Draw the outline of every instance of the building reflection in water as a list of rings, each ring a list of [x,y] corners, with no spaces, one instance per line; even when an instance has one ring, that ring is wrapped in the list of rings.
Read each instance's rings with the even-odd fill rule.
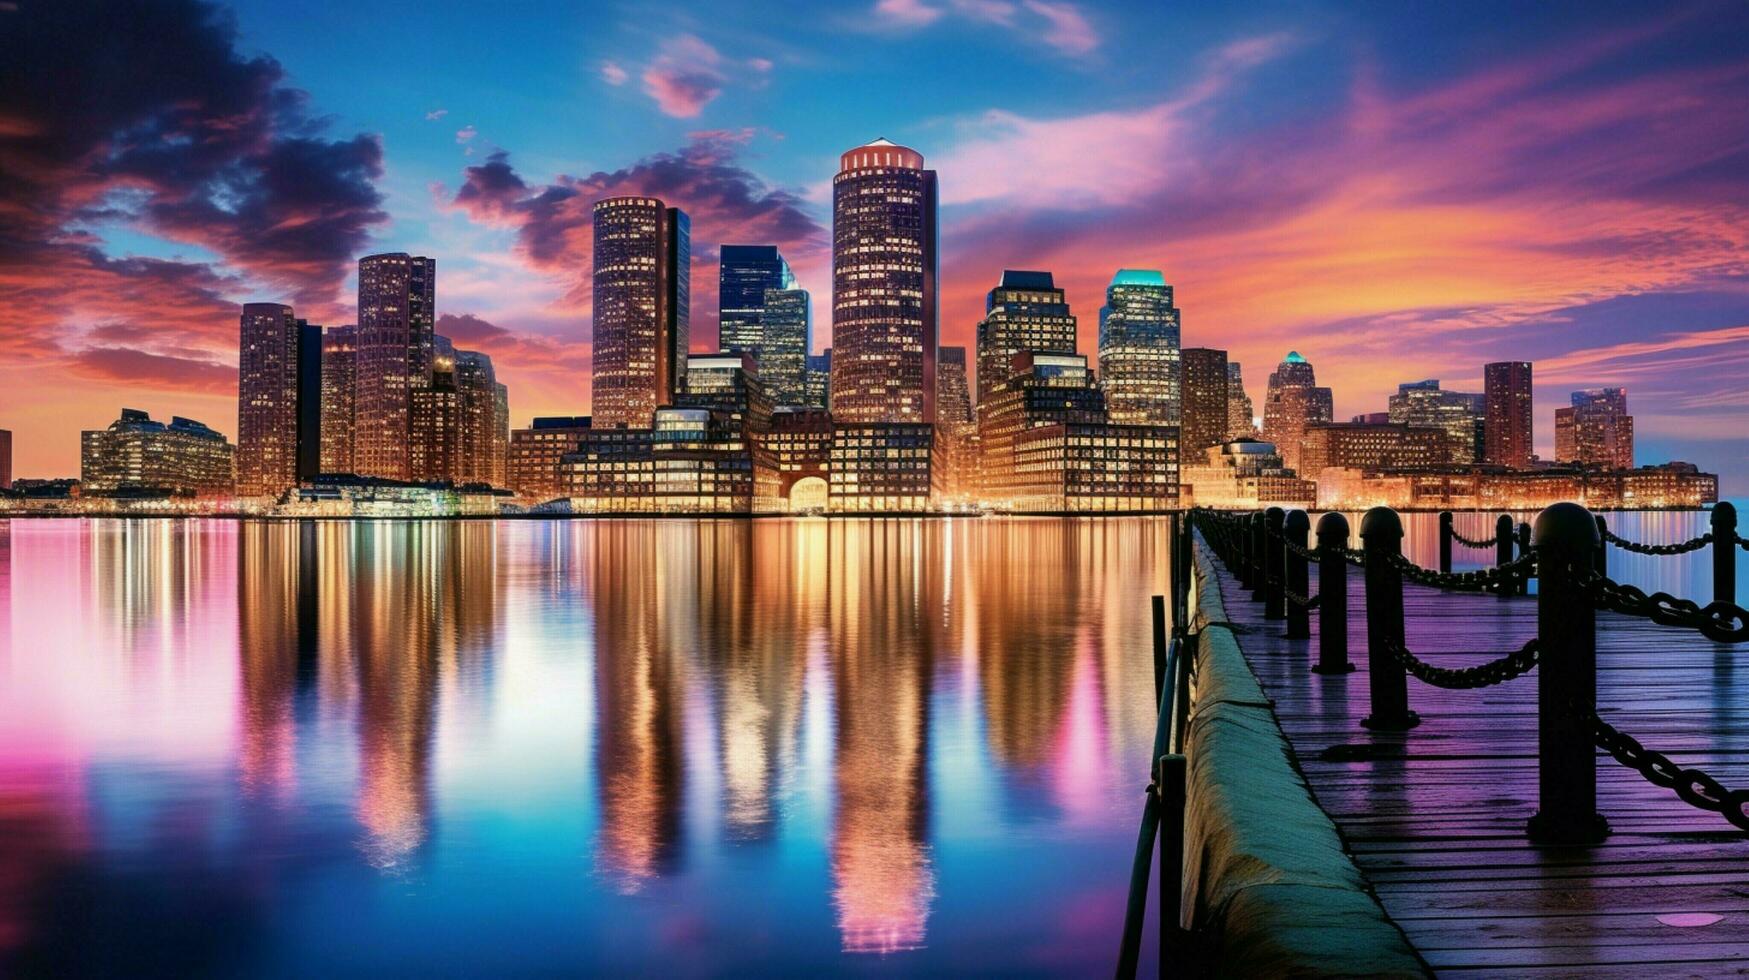
[[[695,541],[673,531],[690,527],[684,523],[609,522],[596,529],[589,559],[593,566],[596,691],[596,767],[601,811],[596,863],[625,892],[638,891],[648,879],[670,870],[677,862],[681,844],[681,808],[684,778],[683,695],[697,599]]]
[[[830,848],[836,910],[843,948],[855,952],[890,952],[922,946],[934,891],[934,874],[929,852],[928,741],[932,652],[941,623],[927,597],[942,595],[942,526],[936,522],[871,520],[836,522],[830,527],[829,609],[837,719],[834,823]]]

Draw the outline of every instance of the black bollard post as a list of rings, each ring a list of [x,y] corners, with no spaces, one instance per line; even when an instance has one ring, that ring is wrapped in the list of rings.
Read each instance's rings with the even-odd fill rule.
[[[1529,523],[1519,523],[1517,531],[1517,557],[1522,557],[1530,553],[1532,546],[1532,529]],[[1528,595],[1530,575],[1520,573],[1512,576],[1516,595]]]
[[[1286,637],[1292,639],[1306,639],[1310,637],[1308,607],[1297,600],[1295,596],[1309,597],[1308,561],[1298,553],[1285,548],[1288,542],[1302,549],[1307,547],[1310,527],[1309,517],[1302,511],[1297,509],[1286,514],[1283,524],[1285,573],[1284,598],[1286,605],[1287,628]]]
[[[1453,514],[1449,510],[1440,512],[1438,521],[1439,529],[1439,571],[1443,574],[1450,574],[1452,570],[1453,534]]]
[[[1738,545],[1737,516],[1734,505],[1726,500],[1714,505],[1711,514],[1711,528],[1714,538],[1712,545],[1714,591],[1714,601],[1734,604],[1736,600],[1735,562]]]
[[[1594,553],[1594,561],[1593,570],[1600,577],[1607,577],[1608,571],[1608,554],[1610,546],[1605,535],[1607,528],[1605,517],[1601,514],[1596,514],[1595,519],[1599,537],[1598,546]]]
[[[1312,671],[1322,674],[1344,674],[1356,670],[1348,655],[1348,565],[1339,552],[1348,546],[1350,528],[1344,516],[1334,512],[1327,512],[1321,516],[1317,526],[1318,545],[1322,555],[1319,565],[1319,659]]]
[[[1264,601],[1267,591],[1270,572],[1267,558],[1268,552],[1266,518],[1264,512],[1258,511],[1251,514],[1249,520],[1253,574],[1251,600],[1256,601]]]
[[[1599,541],[1593,516],[1577,503],[1559,503],[1546,508],[1536,519],[1535,540],[1539,555],[1538,636],[1538,719],[1539,811],[1528,823],[1529,837],[1541,844],[1564,846],[1596,844],[1609,834],[1608,823],[1597,810],[1596,747],[1591,723],[1596,703],[1596,657],[1595,610],[1583,589],[1579,574],[1592,566]]]
[[[1228,528],[1233,544],[1233,550],[1237,560],[1235,572],[1238,583],[1242,589],[1251,589],[1253,581],[1253,565],[1250,553],[1251,539],[1249,517],[1245,514],[1227,514]]]
[[[1496,547],[1496,565],[1506,565],[1512,560],[1514,544],[1513,537],[1513,523],[1509,515],[1502,514],[1497,518],[1495,535]],[[1496,593],[1502,600],[1515,594],[1515,586],[1510,576],[1502,576],[1497,584]]]
[[[1272,506],[1265,512],[1265,573],[1264,618],[1272,620],[1284,618],[1285,548],[1282,535],[1285,512],[1280,507]]]
[[[1414,727],[1421,719],[1407,706],[1407,673],[1387,649],[1392,644],[1402,645],[1406,642],[1401,571],[1392,564],[1392,559],[1400,555],[1403,530],[1400,516],[1389,507],[1374,507],[1363,516],[1360,533],[1366,557],[1365,575],[1369,682],[1372,712],[1361,724],[1367,728],[1383,731],[1403,731]]]
[[[1158,710],[1166,689],[1166,653],[1168,645],[1165,609],[1165,597],[1161,595],[1154,595],[1151,601],[1153,656],[1156,702],[1156,710]]]

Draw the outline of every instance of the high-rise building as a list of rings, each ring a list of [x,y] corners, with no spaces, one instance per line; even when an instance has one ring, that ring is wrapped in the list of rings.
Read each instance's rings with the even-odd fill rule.
[[[1333,414],[1333,396],[1330,388],[1317,386],[1313,366],[1296,351],[1289,353],[1274,372],[1269,376],[1264,409],[1263,438],[1274,446],[1287,468],[1297,471],[1301,464],[1301,444],[1308,425],[1331,422]]]
[[[1240,362],[1228,361],[1228,423],[1227,440],[1253,439],[1257,434],[1254,404],[1244,387]],[[1201,465],[1202,460],[1199,456],[1195,465]]]
[[[757,364],[750,353],[717,352],[690,354],[687,359],[685,386],[675,397],[675,405],[682,408],[703,409],[718,413],[736,427],[741,436],[761,436],[769,426],[773,404],[758,374]]]
[[[1571,406],[1556,410],[1555,418],[1555,458],[1557,462],[1578,464],[1587,468],[1618,471],[1633,469],[1633,417],[1629,415],[1625,389],[1616,386],[1571,392]]]
[[[807,358],[807,391],[805,404],[810,407],[826,410],[830,408],[830,393],[832,352],[831,348],[827,348],[819,355],[809,354]]]
[[[81,482],[85,493],[98,494],[147,491],[183,496],[224,496],[234,491],[234,449],[224,436],[195,420],[175,416],[168,425],[152,420],[146,412],[123,408],[119,418],[104,430],[86,430],[81,435]]]
[[[493,415],[491,436],[488,442],[491,452],[489,470],[491,475],[488,481],[493,487],[507,487],[509,479],[508,466],[509,462],[510,410],[507,385],[503,382],[494,382]]]
[[[429,381],[434,350],[435,294],[435,260],[399,252],[367,256],[359,260],[353,432],[353,471],[364,476],[404,480],[412,475],[410,452],[413,434],[410,424],[411,392]]]
[[[245,303],[240,319],[239,353],[238,442],[236,447],[237,491],[243,497],[277,497],[298,483],[299,413],[299,325],[290,306],[272,303]]]
[[[1429,380],[1399,384],[1398,393],[1389,397],[1387,419],[1391,423],[1440,428],[1447,433],[1451,463],[1458,465],[1473,464],[1481,460],[1484,447],[1485,395],[1442,390],[1438,380]]]
[[[970,430],[974,422],[966,365],[966,349],[962,346],[943,346],[938,349],[937,387],[937,425],[945,430],[957,434]]]
[[[762,341],[756,356],[757,373],[774,403],[780,405],[799,406],[807,404],[809,351],[811,346],[811,301],[807,290],[787,288],[767,291],[761,316]]]
[[[13,460],[12,431],[0,428],[0,490],[11,490],[13,485]]]
[[[1077,322],[1071,311],[1063,290],[1056,287],[1049,271],[1004,270],[1000,283],[987,295],[986,316],[978,325],[976,335],[977,365],[977,402],[981,402],[1004,382],[1015,355],[1025,351],[1073,353],[1077,350]]]
[[[881,139],[841,154],[841,169],[834,179],[834,252],[832,413],[842,423],[933,423],[935,411],[937,336],[937,179],[917,151]]]
[[[978,412],[979,430],[981,497],[985,503],[1013,506],[1020,489],[1016,481],[1014,449],[1018,436],[1028,429],[1059,424],[1090,424],[1107,422],[1106,397],[1095,383],[1085,356],[1071,353],[1025,352],[1013,356],[1005,381],[990,393]]]
[[[410,397],[410,427],[412,434],[410,457],[411,479],[418,482],[460,483],[463,446],[461,395],[457,387],[455,351],[441,342],[434,356],[429,382],[414,389]]]
[[[553,499],[563,494],[562,464],[563,457],[577,451],[581,439],[591,431],[591,418],[587,416],[572,417],[535,417],[528,429],[518,429],[510,433],[508,473],[508,485],[523,500],[539,502]]]
[[[794,289],[795,280],[790,268],[776,246],[724,244],[720,250],[719,279],[719,333],[718,350],[748,353],[754,356],[762,376],[768,373],[761,355],[765,344],[763,324],[768,291]]]
[[[1484,463],[1512,468],[1524,468],[1530,465],[1534,442],[1533,420],[1532,367],[1530,362],[1510,361],[1490,363],[1484,367],[1485,429]]]
[[[1181,387],[1182,415],[1180,447],[1183,452],[1201,457],[1201,450],[1227,441],[1230,426],[1228,389],[1229,371],[1226,351],[1207,348],[1186,348],[1181,351],[1182,379]]]
[[[503,486],[508,436],[506,416],[503,431],[499,427],[499,398],[502,385],[497,382],[491,357],[479,352],[458,350],[455,354],[455,384],[459,400],[460,424],[460,453],[456,478],[457,483]]]
[[[319,467],[321,473],[341,474],[353,472],[354,401],[356,366],[356,327],[352,325],[326,328],[322,337],[320,412],[320,429],[321,452]]]
[[[297,415],[297,479],[300,485],[314,481],[321,471],[322,432],[323,326],[298,319]]]
[[[686,213],[649,197],[613,197],[596,202],[593,207],[593,417],[596,428],[647,427],[657,406],[672,404],[675,392],[681,387],[690,340],[690,225]]]
[[[1112,423],[1178,426],[1181,414],[1180,381],[1180,312],[1173,304],[1173,291],[1158,270],[1119,270],[1108,287],[1105,306],[1100,311],[1099,346],[1099,375]]]

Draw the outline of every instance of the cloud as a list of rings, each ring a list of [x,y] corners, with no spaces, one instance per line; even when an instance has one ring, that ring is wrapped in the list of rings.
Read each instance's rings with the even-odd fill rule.
[[[628,80],[629,76],[627,71],[615,61],[606,61],[600,66],[599,73],[602,79],[608,84],[614,86],[621,86]]]
[[[455,139],[458,144],[465,144],[471,141],[477,134],[477,129],[472,125],[467,125],[456,132]]]
[[[878,19],[896,25],[906,27],[916,27],[925,26],[938,20],[943,14],[943,10],[929,5],[922,0],[878,0],[873,10],[874,16]]]
[[[693,35],[684,34],[664,42],[656,57],[641,75],[645,92],[655,100],[660,111],[675,118],[694,118],[721,93],[726,77],[721,68],[724,59],[713,46]]]
[[[890,31],[914,31],[951,19],[1001,27],[1031,43],[1041,43],[1066,56],[1079,58],[1092,54],[1101,44],[1100,34],[1076,4],[1051,0],[946,0],[935,4],[925,0],[877,0],[872,10],[872,28]]]
[[[236,367],[205,360],[155,354],[135,349],[116,347],[91,347],[70,355],[67,364],[72,373],[90,379],[120,383],[132,387],[216,394],[236,394],[238,376]]]
[[[426,121],[435,121],[440,120],[448,115],[448,110],[444,108],[440,108],[430,111],[425,114]]]
[[[1043,37],[1045,42],[1071,56],[1082,56],[1090,53],[1100,45],[1100,39],[1093,27],[1073,4],[1040,0],[1024,0],[1025,7],[1045,20],[1046,27]]]

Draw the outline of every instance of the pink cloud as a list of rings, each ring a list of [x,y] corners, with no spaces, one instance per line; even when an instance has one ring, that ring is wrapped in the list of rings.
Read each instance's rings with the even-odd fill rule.
[[[468,125],[457,131],[455,137],[457,144],[465,144],[470,142],[477,134],[477,130],[473,125]]]
[[[872,11],[877,19],[900,27],[915,27],[924,26],[934,22],[942,16],[943,11],[920,0],[878,0]]]
[[[721,93],[726,79],[721,67],[724,58],[713,46],[693,35],[681,35],[664,43],[657,56],[641,75],[645,92],[655,100],[660,111],[675,118],[694,118]]]
[[[602,78],[608,84],[614,86],[621,86],[628,80],[629,74],[624,68],[614,61],[606,61],[601,66],[599,71]]]
[[[1025,0],[1025,7],[1046,21],[1045,42],[1069,55],[1078,56],[1089,54],[1099,46],[1100,38],[1083,14],[1073,4],[1040,0]]]

